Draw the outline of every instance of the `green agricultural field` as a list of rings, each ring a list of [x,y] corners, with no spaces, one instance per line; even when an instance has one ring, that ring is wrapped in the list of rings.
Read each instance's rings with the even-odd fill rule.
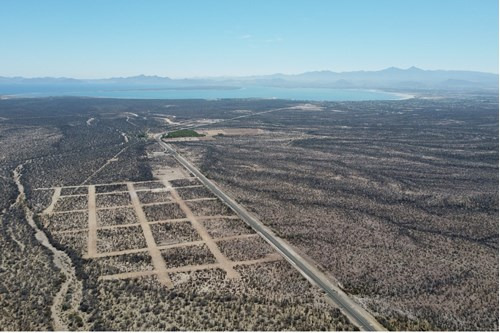
[[[163,135],[163,138],[169,139],[170,138],[192,137],[203,137],[204,135],[197,132],[193,130],[183,129],[184,130],[179,130],[167,133],[168,134]]]

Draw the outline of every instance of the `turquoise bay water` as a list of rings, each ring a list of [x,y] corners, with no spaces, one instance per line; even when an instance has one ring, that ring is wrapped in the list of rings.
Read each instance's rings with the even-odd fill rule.
[[[118,87],[110,85],[83,85],[79,86],[63,85],[10,85],[0,85],[0,95],[12,97],[37,97],[60,96],[77,96],[111,98],[156,99],[209,99],[242,98],[280,99],[322,101],[354,101],[377,100],[397,100],[405,98],[406,96],[394,93],[371,90],[345,89],[311,88],[291,88],[259,87],[255,86],[231,89],[221,88],[204,88],[190,89],[168,88]]]

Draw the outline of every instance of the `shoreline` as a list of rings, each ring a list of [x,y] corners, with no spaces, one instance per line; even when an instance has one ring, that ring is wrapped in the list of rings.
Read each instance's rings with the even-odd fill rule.
[[[23,98],[77,97],[88,98],[136,99],[152,100],[155,99],[173,100],[178,99],[186,100],[193,99],[212,100],[229,99],[238,99],[275,100],[277,99],[295,101],[336,102],[388,101],[403,100],[415,98],[415,96],[409,93],[405,93],[386,91],[377,89],[329,88],[287,88],[265,87],[246,87],[245,89],[223,90],[215,94],[213,89],[202,89],[198,90],[194,89],[184,90],[149,90],[137,89],[117,90],[111,91],[111,94],[103,94],[103,90],[95,91],[79,91],[63,92],[52,91],[42,92],[38,91],[15,93],[0,94],[0,100]],[[231,93],[237,90],[248,92],[248,95],[235,95]],[[175,92],[172,94],[156,94],[162,91],[166,91]],[[120,94],[124,92],[129,92],[129,94]],[[292,92],[297,90],[297,94]]]

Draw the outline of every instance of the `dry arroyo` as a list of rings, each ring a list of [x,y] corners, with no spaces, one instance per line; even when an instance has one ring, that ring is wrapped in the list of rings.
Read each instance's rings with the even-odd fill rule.
[[[438,330],[498,331],[498,96],[482,96],[425,100],[350,102],[305,102],[274,100],[207,100],[151,101],[75,98],[10,99],[0,101],[0,142],[3,146],[0,159],[0,328],[14,331],[79,330],[100,331],[345,331],[378,329],[348,309],[362,308],[388,330],[405,331]],[[153,138],[158,134],[193,127],[206,139],[172,143],[175,153]]]
[[[79,307],[82,296],[82,282],[77,279],[70,257],[66,253],[55,248],[48,239],[46,234],[38,228],[33,218],[33,213],[28,207],[25,202],[25,197],[24,187],[21,182],[21,174],[23,167],[22,163],[14,170],[14,180],[17,186],[19,194],[15,203],[24,207],[25,215],[29,225],[33,228],[37,240],[52,253],[54,265],[64,274],[64,281],[54,299],[51,308],[51,315],[53,322],[54,330],[61,331],[65,331],[69,330],[68,322],[69,320],[68,316],[71,315],[79,314],[82,319],[86,316],[79,311]],[[69,296],[70,302],[70,308],[63,311],[63,304]]]

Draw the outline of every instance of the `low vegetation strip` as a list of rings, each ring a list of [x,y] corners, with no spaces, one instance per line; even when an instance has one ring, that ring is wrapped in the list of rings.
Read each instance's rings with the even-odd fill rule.
[[[201,137],[206,136],[193,130],[185,129],[182,130],[179,130],[170,132],[162,136],[162,138],[167,139],[177,138],[190,137]]]

